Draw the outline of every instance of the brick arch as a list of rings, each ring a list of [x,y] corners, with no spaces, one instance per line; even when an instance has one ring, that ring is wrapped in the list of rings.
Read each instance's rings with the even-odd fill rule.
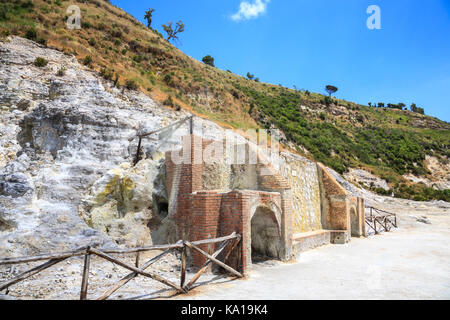
[[[283,252],[281,225],[277,216],[277,207],[273,202],[272,205],[264,204],[255,206],[252,210],[250,221],[249,235],[248,233],[250,248],[250,257],[254,263],[253,257],[258,255],[258,259],[264,258],[263,260],[270,258],[281,259]]]
[[[356,237],[360,237],[365,235],[365,209],[364,200],[361,198],[354,198],[349,207],[350,232],[352,236]]]
[[[281,234],[281,227],[282,211],[279,205],[274,201],[264,202],[260,200],[262,199],[257,198],[252,201],[250,208],[250,221],[252,220],[258,209],[266,209],[272,212],[273,214],[274,221],[277,225],[279,233]]]

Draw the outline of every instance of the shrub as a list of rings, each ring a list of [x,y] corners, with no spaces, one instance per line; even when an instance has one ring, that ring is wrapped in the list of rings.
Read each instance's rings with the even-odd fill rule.
[[[94,38],[90,38],[89,40],[89,44],[92,46],[95,46],[96,44],[96,40]]]
[[[208,55],[204,57],[203,56],[202,62],[206,64],[207,65],[214,67],[215,67],[215,62],[214,64],[215,59],[212,56]]]
[[[84,28],[87,29],[91,28],[91,24],[88,22],[83,21],[81,25],[83,29]]]
[[[141,63],[143,61],[144,57],[142,55],[138,54],[139,55],[135,55],[133,58],[134,61],[138,63]]]
[[[327,96],[322,100],[322,103],[326,105],[327,106],[331,105],[333,103],[333,99],[331,97]]]
[[[174,102],[173,101],[172,96],[169,95],[167,99],[162,103],[166,106],[174,107],[172,106],[174,106]]]
[[[25,35],[25,39],[26,37],[27,39],[35,41],[37,38],[37,31],[34,29],[31,29],[27,30],[27,31]]]
[[[251,103],[250,106],[248,113],[251,115],[255,107],[254,103]]]
[[[173,84],[173,80],[171,75],[170,74],[166,74],[164,77],[164,81],[167,85],[171,85]]]
[[[8,14],[7,16],[8,10],[8,9],[6,5],[1,5],[0,8],[0,21],[4,21],[8,20]]]
[[[134,79],[130,79],[126,81],[125,86],[127,89],[132,90],[136,90],[138,89],[138,85],[137,83]]]
[[[47,60],[41,57],[37,57],[34,62],[34,64],[36,67],[40,67],[41,68],[47,66],[48,62]]]
[[[121,38],[122,36],[122,31],[118,30],[112,30],[111,32],[111,36],[115,38]]]
[[[92,57],[88,55],[89,56],[86,56],[83,60],[83,64],[87,66],[91,64],[92,62]]]
[[[63,67],[59,69],[58,70],[56,75],[59,76],[64,76],[66,71],[66,69],[67,68]]]
[[[103,68],[100,73],[101,76],[106,80],[112,80],[114,75],[114,71],[110,69],[104,68]]]
[[[139,40],[133,40],[129,42],[129,46],[132,51],[137,52],[139,50],[140,46],[139,42],[137,41]]]
[[[34,5],[32,1],[30,0],[26,0],[28,1],[25,1],[21,3],[21,7],[26,9],[30,9],[34,8]]]

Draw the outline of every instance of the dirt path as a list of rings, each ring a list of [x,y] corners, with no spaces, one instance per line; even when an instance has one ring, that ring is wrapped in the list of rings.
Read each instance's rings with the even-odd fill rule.
[[[405,209],[400,215],[401,228],[393,232],[366,238],[354,239],[347,245],[328,245],[302,254],[297,263],[285,264],[277,262],[268,262],[256,265],[249,279],[209,285],[198,289],[189,296],[181,296],[177,299],[276,299],[450,299],[450,213],[446,210],[428,211],[427,216],[432,225],[416,222],[416,215],[423,216],[423,211],[410,211]]]

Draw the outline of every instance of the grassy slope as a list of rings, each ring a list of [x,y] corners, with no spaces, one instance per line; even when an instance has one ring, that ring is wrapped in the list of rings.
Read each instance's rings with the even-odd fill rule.
[[[17,0],[0,4],[0,35],[16,34],[33,38],[32,30],[37,30],[36,40],[69,54],[73,54],[82,62],[90,62],[89,66],[112,80],[118,77],[117,85],[137,84],[139,89],[158,101],[174,108],[186,108],[221,124],[240,130],[274,125],[282,130],[297,152],[324,163],[342,173],[350,167],[360,167],[370,171],[387,180],[399,196],[421,200],[430,199],[445,199],[450,202],[450,191],[438,192],[406,181],[401,175],[409,172],[422,176],[429,175],[424,165],[425,154],[432,155],[446,162],[450,155],[450,125],[437,119],[401,110],[371,108],[346,101],[334,99],[326,105],[322,95],[248,80],[237,75],[211,67],[188,57],[169,43],[157,32],[147,28],[125,12],[103,0],[81,1],[77,3],[82,11],[82,30],[70,30],[66,28],[67,15],[65,11],[72,1]],[[310,152],[304,152],[300,145]]]

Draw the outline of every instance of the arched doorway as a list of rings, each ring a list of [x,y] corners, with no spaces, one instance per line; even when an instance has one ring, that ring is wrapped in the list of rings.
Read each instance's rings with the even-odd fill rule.
[[[255,212],[251,220],[251,253],[252,263],[264,261],[270,259],[280,259],[281,257],[282,244],[279,225],[276,216],[273,211],[265,207],[258,207]]]

